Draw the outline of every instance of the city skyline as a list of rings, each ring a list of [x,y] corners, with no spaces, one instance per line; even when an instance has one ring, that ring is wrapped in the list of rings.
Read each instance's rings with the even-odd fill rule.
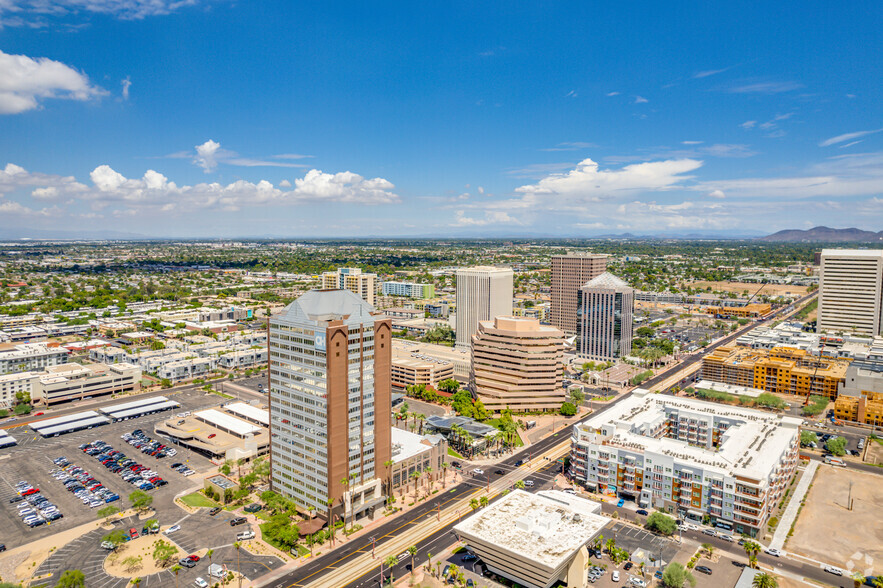
[[[883,229],[883,118],[878,98],[881,69],[883,7],[869,1],[838,8],[814,1],[795,12],[785,7],[680,5],[589,6],[578,3],[514,7],[507,4],[432,6],[314,3],[293,8],[278,1],[253,4],[213,1],[9,0],[0,6],[0,231],[100,230],[154,237],[567,236],[636,233],[756,235],[819,225]]]

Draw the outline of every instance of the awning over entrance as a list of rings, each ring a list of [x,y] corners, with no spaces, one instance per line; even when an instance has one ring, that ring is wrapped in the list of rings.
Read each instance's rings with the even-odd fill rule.
[[[687,512],[688,515],[693,517],[702,518],[705,514],[701,511],[693,509],[688,509]]]

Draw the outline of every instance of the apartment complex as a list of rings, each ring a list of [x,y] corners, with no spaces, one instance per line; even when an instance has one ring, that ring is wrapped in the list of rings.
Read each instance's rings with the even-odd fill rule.
[[[761,389],[769,392],[804,396],[819,395],[836,398],[839,386],[844,380],[850,359],[813,356],[802,349],[779,347],[769,350],[727,346],[722,346],[702,358],[701,378],[713,381]]]
[[[383,296],[400,296],[418,299],[430,299],[435,297],[435,286],[432,284],[426,284],[410,282],[391,281],[383,282],[382,289]]]
[[[340,289],[348,290],[358,295],[369,304],[375,306],[376,274],[366,273],[362,273],[361,268],[339,268],[335,271],[327,272],[322,273],[322,288],[327,290]]]
[[[478,331],[472,341],[472,372],[470,380],[473,390],[489,411],[501,411],[507,408],[517,412],[540,410],[559,410],[565,399],[565,392],[562,385],[564,334],[555,327],[542,325],[537,320],[518,317],[497,317],[491,321],[480,321]]]
[[[634,291],[627,283],[607,271],[585,283],[579,290],[577,314],[577,353],[590,360],[615,360],[630,354],[633,331]]]
[[[438,389],[439,382],[454,377],[454,361],[437,358],[401,345],[394,345],[391,363],[391,385],[401,391],[411,385],[422,385]]]
[[[605,272],[607,264],[607,256],[599,254],[579,253],[551,256],[551,290],[550,321],[552,325],[568,335],[576,335],[578,328],[577,310],[580,288],[589,281]]]
[[[883,360],[861,360],[853,361],[846,370],[846,376],[841,386],[834,408],[835,417],[842,420],[857,422],[878,426],[883,425]]]
[[[817,328],[818,332],[857,332],[876,336],[883,334],[883,250],[853,250],[823,249],[820,258],[820,274]]]
[[[490,320],[498,316],[511,316],[513,312],[513,294],[514,274],[512,269],[486,266],[458,269],[456,273],[456,349],[466,350],[470,347],[473,335],[477,332],[479,321]]]
[[[327,511],[327,500],[333,500],[335,514],[349,517],[371,512],[384,502],[381,485],[387,474],[384,464],[390,457],[390,405],[391,322],[359,296],[348,290],[315,290],[305,294],[270,319],[269,361],[270,381],[271,485],[274,490],[292,498],[303,509],[312,508],[323,516]],[[344,478],[350,481],[346,487],[340,483]]]
[[[728,527],[736,533],[755,537],[764,533],[769,518],[795,473],[798,462],[800,418],[694,400],[653,394],[641,388],[603,414],[573,428],[571,440],[571,474],[590,489],[609,495],[634,499],[639,505],[664,510],[680,517],[701,520],[707,515],[712,523]]]
[[[0,374],[6,374],[27,371],[41,371],[51,366],[59,365],[67,362],[70,351],[64,347],[52,346],[45,343],[26,343],[28,344],[8,345],[0,349]]]

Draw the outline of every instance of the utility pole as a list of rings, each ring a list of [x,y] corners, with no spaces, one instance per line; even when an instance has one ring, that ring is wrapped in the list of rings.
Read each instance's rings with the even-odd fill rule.
[[[440,521],[440,504],[441,503],[437,504],[437,521],[441,522]]]
[[[370,539],[372,543],[372,559],[376,559],[375,552],[376,543],[376,539],[375,536],[371,536]]]

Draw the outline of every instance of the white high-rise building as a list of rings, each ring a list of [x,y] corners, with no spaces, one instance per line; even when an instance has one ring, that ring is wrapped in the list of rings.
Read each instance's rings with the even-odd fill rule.
[[[818,332],[854,332],[877,336],[883,334],[883,250],[848,250],[826,249],[821,252],[820,283],[817,326]]]
[[[269,329],[269,385],[271,448],[271,481],[273,490],[293,499],[304,510],[311,508],[327,520],[327,501],[332,500],[334,516],[358,517],[383,504],[382,481],[386,479],[386,461],[390,459],[390,401],[391,321],[349,290],[318,291],[314,289],[294,301],[281,313],[270,318]]]
[[[514,274],[512,268],[500,268],[488,266],[458,269],[456,275],[456,347],[461,350],[468,350],[471,346],[472,336],[477,332],[479,321],[493,320],[496,316],[511,316],[513,311]]]

